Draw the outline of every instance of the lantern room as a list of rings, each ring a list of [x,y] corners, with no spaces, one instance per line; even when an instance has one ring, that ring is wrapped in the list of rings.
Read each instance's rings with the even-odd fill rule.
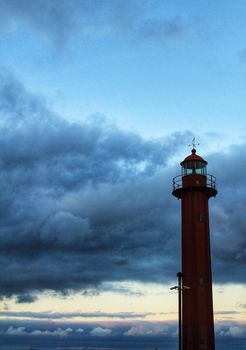
[[[182,172],[182,176],[193,174],[205,175],[206,177],[207,173],[207,169],[206,171],[207,163],[202,157],[201,157],[196,154],[196,150],[193,148],[191,152],[193,153],[187,157],[181,162]]]
[[[180,163],[182,171],[181,175],[179,175],[173,178],[173,195],[177,197],[177,198],[181,198],[183,194],[187,191],[206,191],[209,197],[216,196],[217,192],[216,187],[216,178],[212,175],[207,174],[207,161],[200,156],[196,154],[196,149],[193,147],[189,156],[188,156]]]

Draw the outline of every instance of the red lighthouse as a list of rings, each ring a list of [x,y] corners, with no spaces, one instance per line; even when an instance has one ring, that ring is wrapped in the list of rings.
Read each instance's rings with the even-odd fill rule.
[[[213,314],[212,291],[211,261],[210,250],[209,216],[208,203],[209,198],[217,195],[216,185],[216,180],[214,176],[208,175],[206,170],[207,162],[201,157],[197,155],[193,144],[192,153],[181,162],[182,174],[173,179],[173,195],[181,200],[182,210],[182,309],[182,350],[214,350],[214,331]]]

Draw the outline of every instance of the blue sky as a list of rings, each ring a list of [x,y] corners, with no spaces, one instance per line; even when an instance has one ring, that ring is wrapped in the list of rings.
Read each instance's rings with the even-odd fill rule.
[[[218,350],[224,350],[246,345],[245,305],[245,288],[245,181],[246,43],[246,10],[244,2],[127,0],[72,0],[0,0],[0,181],[1,185],[0,204],[1,211],[0,238],[1,284],[0,331],[2,348],[23,342],[29,346],[47,347],[66,340],[94,346],[102,336],[107,347],[113,340],[130,350],[132,339],[148,339],[167,349],[175,347],[177,336],[176,294],[171,292],[180,260],[180,203],[171,196],[172,177],[180,173],[179,163],[190,151],[188,145],[195,135],[199,142],[198,152],[209,161],[208,171],[217,177],[219,194],[210,204],[216,333]]]
[[[138,131],[147,136],[162,136],[177,130],[191,129],[198,133],[217,131],[228,134],[228,122],[232,133],[242,138],[245,130],[243,115],[245,111],[244,95],[245,83],[244,72],[245,68],[244,21],[245,14],[243,2],[237,2],[237,6],[229,1],[223,2],[223,6],[212,2],[189,2],[185,4],[180,1],[137,1],[115,2],[89,1],[59,2],[59,6],[54,2],[37,2],[31,5],[26,1],[20,10],[19,2],[10,1],[10,6],[3,2],[3,18],[1,48],[1,64],[12,68],[15,72],[29,88],[44,95],[66,118],[80,120],[93,113],[99,113],[117,121],[118,125]],[[54,7],[60,7],[55,12]]]

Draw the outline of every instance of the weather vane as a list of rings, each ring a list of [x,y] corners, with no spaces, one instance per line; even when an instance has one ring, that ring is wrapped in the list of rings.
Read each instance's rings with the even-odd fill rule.
[[[191,144],[188,145],[189,147],[192,146],[194,150],[196,147],[197,146],[200,144],[197,142],[196,144],[196,139],[197,138],[193,137]]]

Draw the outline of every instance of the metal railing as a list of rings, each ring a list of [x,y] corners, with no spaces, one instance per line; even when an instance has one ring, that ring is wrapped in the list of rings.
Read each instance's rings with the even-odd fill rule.
[[[179,175],[173,178],[173,190],[176,190],[183,187],[183,182],[182,180],[183,176],[190,176],[188,175]],[[205,175],[207,180],[206,182],[206,186],[208,187],[216,190],[216,177],[212,175],[206,174],[208,175]]]

